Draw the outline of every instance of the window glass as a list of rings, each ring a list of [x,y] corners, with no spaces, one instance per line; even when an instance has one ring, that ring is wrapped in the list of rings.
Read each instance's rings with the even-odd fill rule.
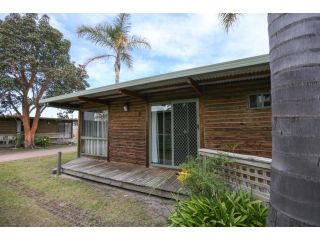
[[[249,108],[266,108],[271,107],[271,94],[257,94],[255,95],[250,95],[249,98]]]
[[[103,156],[107,156],[107,111],[89,111],[87,112],[83,112],[82,126],[81,135],[81,153],[86,155]]]
[[[264,96],[264,107],[270,107],[271,105],[271,94],[266,94],[262,95]]]
[[[172,105],[164,104],[162,105],[151,106],[151,130],[152,158],[152,162],[158,164],[168,165],[172,165],[172,156],[171,131]]]
[[[250,108],[257,108],[258,107],[257,102],[257,95],[251,95],[250,98]]]

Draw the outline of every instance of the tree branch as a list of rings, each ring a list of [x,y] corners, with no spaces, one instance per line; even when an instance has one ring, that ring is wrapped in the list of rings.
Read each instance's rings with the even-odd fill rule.
[[[38,93],[35,104],[38,104],[40,99],[41,99],[44,93],[48,88],[49,84],[52,79],[51,74],[49,73],[45,73],[46,79],[44,83],[43,83],[41,88]]]
[[[9,103],[16,112],[20,118],[21,114],[22,115],[21,113],[14,104],[11,98],[11,96],[9,93],[7,97]]]
[[[89,59],[84,63],[83,67],[85,67],[90,63],[97,60],[104,58],[106,58],[115,57],[116,59],[116,56],[109,54],[105,54],[103,55],[98,56],[94,57],[93,57]]]
[[[41,107],[40,113],[42,114],[42,113],[46,108],[48,106],[44,105]]]
[[[37,107],[34,105],[30,108],[30,111],[29,109],[30,113]]]

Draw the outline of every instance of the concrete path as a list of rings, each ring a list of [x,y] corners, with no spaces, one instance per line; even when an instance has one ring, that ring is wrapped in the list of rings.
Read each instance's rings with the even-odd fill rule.
[[[0,155],[0,163],[5,162],[13,161],[17,160],[21,160],[29,158],[39,157],[57,154],[59,152],[66,153],[71,152],[75,152],[77,151],[77,147],[76,146],[73,146],[69,147],[65,147],[50,149],[40,149],[24,151],[11,153],[7,153],[3,155]]]

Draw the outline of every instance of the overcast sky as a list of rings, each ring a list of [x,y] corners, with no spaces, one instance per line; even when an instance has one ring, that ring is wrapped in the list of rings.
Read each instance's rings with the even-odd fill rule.
[[[241,16],[238,22],[231,31],[227,34],[220,25],[216,14],[131,14],[132,28],[132,33],[140,35],[148,39],[152,48],[151,50],[141,50],[133,52],[133,69],[129,69],[122,67],[120,75],[120,82],[128,81],[143,77],[206,65],[268,53],[267,19],[266,14],[246,14]],[[101,47],[96,46],[92,43],[84,39],[79,39],[76,34],[76,28],[83,24],[90,25],[106,22],[111,22],[115,14],[82,14],[49,14],[51,24],[62,32],[65,38],[71,41],[72,46],[70,52],[72,60],[78,64],[82,64],[90,57],[109,52]],[[113,84],[114,78],[113,62],[111,59],[106,61],[96,62],[89,65],[87,69],[89,76],[89,80],[90,88]],[[56,111],[47,108],[42,116],[52,117],[56,117]],[[7,14],[1,14],[2,19]]]

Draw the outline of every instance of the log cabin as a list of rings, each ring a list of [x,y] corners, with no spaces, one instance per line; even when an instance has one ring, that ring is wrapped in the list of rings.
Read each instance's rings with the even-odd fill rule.
[[[48,136],[52,143],[64,143],[71,142],[73,138],[73,123],[78,121],[75,119],[71,119],[49,118],[42,117],[39,119],[39,123],[36,135],[41,136]],[[0,147],[12,147],[16,145],[16,140],[19,135],[24,133],[22,121],[18,117],[12,116],[0,116]],[[31,125],[34,117],[30,117],[30,123]]]
[[[163,74],[87,90],[40,100],[41,103],[53,107],[79,110],[79,123],[78,158],[103,161],[107,163],[127,163],[132,170],[136,166],[150,168],[164,168],[175,169],[186,160],[188,155],[197,155],[199,149],[208,149],[230,151],[230,147],[234,153],[250,155],[267,158],[271,157],[272,137],[270,79],[269,58],[267,54],[253,57]]]

